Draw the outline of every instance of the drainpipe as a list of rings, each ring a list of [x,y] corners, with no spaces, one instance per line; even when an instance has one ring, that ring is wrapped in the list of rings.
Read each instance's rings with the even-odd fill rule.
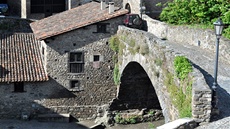
[[[109,14],[112,14],[114,11],[114,2],[109,2]]]

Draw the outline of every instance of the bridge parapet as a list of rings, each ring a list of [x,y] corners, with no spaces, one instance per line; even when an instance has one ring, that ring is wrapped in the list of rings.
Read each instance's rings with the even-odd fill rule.
[[[147,21],[148,31],[149,32],[155,35],[159,38],[162,39],[166,39],[173,42],[181,43],[182,45],[187,44],[195,46],[199,46],[202,50],[203,49],[215,52],[215,50],[216,36],[214,32],[214,30],[209,29],[191,28],[193,27],[183,26],[177,26],[169,25],[166,23],[153,19],[146,15],[143,15],[143,19]],[[230,58],[230,50],[229,52],[230,46],[230,40],[225,38],[222,35],[222,37],[220,40],[220,44],[219,48],[220,58],[224,59],[226,61],[230,62],[228,59]]]
[[[122,75],[123,71],[130,62],[138,62],[143,68],[148,75],[155,90],[158,97],[166,123],[180,118],[178,108],[173,104],[170,94],[167,90],[167,86],[165,85],[165,81],[169,73],[175,74],[174,66],[173,62],[175,57],[182,54],[177,52],[168,45],[165,41],[158,38],[150,33],[139,30],[128,28],[123,26],[119,26],[119,29],[117,35],[123,45],[122,46],[120,51],[118,61],[120,74]],[[211,111],[211,90],[205,82],[204,78],[200,71],[193,67],[193,72],[189,76],[193,78],[192,93],[192,100],[191,104],[192,108],[192,116],[197,123],[203,124],[210,121]],[[174,79],[175,84],[179,85],[181,83],[179,79]]]

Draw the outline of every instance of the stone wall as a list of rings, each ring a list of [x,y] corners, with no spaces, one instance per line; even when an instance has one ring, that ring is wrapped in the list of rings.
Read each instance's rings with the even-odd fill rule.
[[[169,123],[163,125],[156,128],[157,129],[193,129],[197,127],[197,124],[193,119],[189,118],[181,118],[183,119],[179,119]]]
[[[130,6],[131,12],[129,13],[135,13],[140,14],[140,0],[123,0],[123,8],[125,8],[128,3]]]
[[[5,18],[1,18],[0,21],[0,33],[18,33],[22,32],[27,33],[32,33],[32,31],[29,24],[32,22],[29,20],[22,19],[18,18],[10,17],[3,17]]]
[[[214,52],[215,50],[216,37],[214,33],[214,30],[206,29],[207,30],[196,28],[191,28],[187,26],[174,26],[166,24],[166,23],[155,20],[145,15],[144,15],[143,19],[147,21],[148,31],[149,32],[153,34],[162,39],[167,39],[167,40],[183,44],[188,44],[198,46],[202,49],[209,50]],[[230,62],[228,59],[230,58],[230,40],[228,40],[222,36],[220,40],[220,44],[219,49],[220,56],[218,57],[225,59],[225,60]]]
[[[129,63],[134,61],[139,63],[143,68],[146,72],[148,76],[149,77],[158,97],[159,102],[166,122],[168,122],[179,118],[179,115],[177,110],[174,106],[171,101],[170,96],[166,89],[166,87],[164,84],[164,72],[161,66],[156,65],[155,61],[159,59],[160,60],[165,62],[166,69],[172,73],[174,72],[173,69],[173,60],[175,56],[175,55],[169,52],[165,52],[164,47],[159,43],[157,43],[157,39],[154,35],[139,30],[131,29],[127,28],[123,26],[119,26],[118,36],[122,38],[123,40],[122,36],[127,37],[123,43],[124,43],[126,47],[123,51],[122,57],[119,57],[119,61],[120,61],[119,65],[121,76],[123,72],[123,71]],[[128,47],[129,42],[127,38],[134,40],[136,45],[141,47],[147,45],[150,54],[143,55],[139,53],[131,54],[129,46]],[[142,49],[144,48],[139,48]]]
[[[207,84],[205,80],[203,75],[196,69],[194,69],[193,76],[195,77],[193,80],[193,85],[192,96],[193,94],[192,103],[192,115],[195,121],[201,124],[207,124],[209,121],[210,123],[211,114],[212,104],[211,106],[212,96],[212,91],[208,85]]]
[[[14,15],[18,16],[21,16],[21,0],[16,0],[18,1],[12,0],[7,0],[7,3],[9,7],[10,15],[16,16]]]
[[[151,18],[158,19],[161,11],[162,11],[162,7],[160,7],[156,6],[156,4],[161,2],[162,4],[162,5],[168,1],[169,0],[123,0],[123,8],[125,8],[127,4],[129,4],[131,8],[131,13],[136,13],[140,15],[141,13],[140,14],[140,9],[141,3],[143,7],[144,5],[146,8],[145,12],[142,13],[145,13],[151,17]]]
[[[70,92],[65,88],[59,84],[54,80],[50,79],[49,82],[40,82],[28,83],[24,83],[24,92],[14,92],[14,87],[13,83],[6,84],[1,84],[1,90],[0,115],[1,119],[20,119],[22,114],[27,114],[29,115],[31,119],[36,119],[38,114],[46,114],[65,113],[69,113],[77,119],[81,120],[81,118],[95,118],[98,105],[78,105],[78,103],[80,96],[77,96]],[[98,91],[97,95],[101,94],[98,92],[104,92],[102,91]],[[85,97],[89,97],[91,96],[87,96]]]
[[[180,55],[177,51],[172,48],[163,40],[161,40],[150,33],[138,30],[132,29],[123,26],[119,26],[118,35],[123,43],[127,46],[123,49],[123,54],[119,58],[119,65],[121,76],[123,71],[129,63],[134,61],[139,63],[143,68],[146,72],[149,77],[158,97],[166,123],[167,122],[175,120],[179,118],[178,110],[176,108],[172,103],[171,98],[168,92],[164,83],[166,76],[164,71],[168,71],[171,73],[175,73],[173,63],[175,56]],[[193,96],[191,105],[192,107],[192,116],[198,123],[203,124],[210,121],[211,109],[211,90],[205,82],[204,78],[200,71],[195,68],[194,69],[191,75],[193,78],[192,96]],[[143,54],[141,50],[143,46],[147,46],[148,49],[148,53]],[[157,60],[161,60],[163,62],[162,65],[156,64]],[[131,41],[136,43],[132,48],[130,47]],[[178,79],[175,84],[179,84]],[[140,50],[136,49],[138,45]],[[138,50],[140,52],[134,52]]]
[[[111,23],[107,25],[107,33],[97,33],[97,28],[96,24],[87,26],[70,32],[47,39],[45,41],[47,45],[46,48],[47,71],[51,79],[55,80],[55,82],[62,86],[73,95],[73,99],[66,98],[65,102],[62,99],[58,100],[49,100],[43,104],[53,108],[57,108],[61,107],[66,103],[75,103],[71,106],[82,107],[92,107],[90,114],[96,114],[96,106],[107,104],[114,98],[116,97],[116,87],[113,81],[113,69],[114,65],[112,60],[113,52],[109,47],[108,39],[111,35],[115,34],[117,30],[117,26],[121,23],[122,16],[103,22],[106,23]],[[69,52],[83,52],[84,56],[84,73],[69,73]],[[74,92],[70,87],[70,82],[74,80],[79,81],[80,87],[83,89]],[[73,114],[71,115],[78,117],[86,118],[89,116],[81,115],[77,115],[80,113],[89,113],[86,108],[81,111],[77,111],[75,115]],[[99,55],[100,61],[93,61],[94,55]],[[69,112],[65,110],[61,112]]]
[[[164,6],[158,7],[160,6],[156,6],[156,4],[161,3],[162,5],[166,3],[166,2],[170,0],[143,0],[143,4],[146,8],[146,11],[145,11],[147,15],[151,17],[151,18],[158,19],[159,19],[159,16],[162,10],[162,7]]]
[[[112,60],[113,52],[109,47],[108,40],[110,36],[116,33],[118,25],[121,24],[123,16],[104,21],[104,23],[109,23],[107,26],[107,33],[97,33],[97,28],[96,24],[91,25],[69,32],[45,40],[41,42],[41,53],[44,48],[44,61],[49,78],[49,82],[25,82],[24,85],[25,92],[19,93],[14,92],[14,87],[13,83],[1,83],[0,88],[1,86],[0,118],[20,118],[23,113],[29,114],[31,118],[37,118],[37,114],[40,114],[70,113],[70,115],[79,120],[86,119],[91,119],[97,116],[98,110],[102,105],[107,104],[116,97],[117,89],[113,81],[113,69],[114,65]],[[76,74],[74,73],[69,73],[69,52],[84,52],[84,72]],[[80,84],[81,90],[73,90],[70,86],[70,80],[78,80]],[[99,55],[100,59],[99,61],[94,61],[93,56],[95,55]]]

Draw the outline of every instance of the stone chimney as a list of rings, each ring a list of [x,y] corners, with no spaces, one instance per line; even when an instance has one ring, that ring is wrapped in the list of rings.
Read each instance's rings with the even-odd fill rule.
[[[103,10],[107,7],[106,6],[105,0],[101,0],[101,10]]]
[[[114,2],[109,2],[109,14],[113,13],[114,11]]]

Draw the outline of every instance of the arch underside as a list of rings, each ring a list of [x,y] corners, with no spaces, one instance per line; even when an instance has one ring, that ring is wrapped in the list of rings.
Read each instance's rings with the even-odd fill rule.
[[[127,13],[131,13],[131,8],[129,3],[128,2],[125,6],[125,10],[126,8],[129,12]]]
[[[143,68],[139,63],[135,62],[130,62],[123,71],[122,75],[121,76],[121,82],[118,94],[118,98],[120,105],[120,107],[119,108],[123,110],[130,109],[141,109],[145,108],[150,109],[161,109],[161,107],[159,103],[159,101],[154,88],[147,74]]]

